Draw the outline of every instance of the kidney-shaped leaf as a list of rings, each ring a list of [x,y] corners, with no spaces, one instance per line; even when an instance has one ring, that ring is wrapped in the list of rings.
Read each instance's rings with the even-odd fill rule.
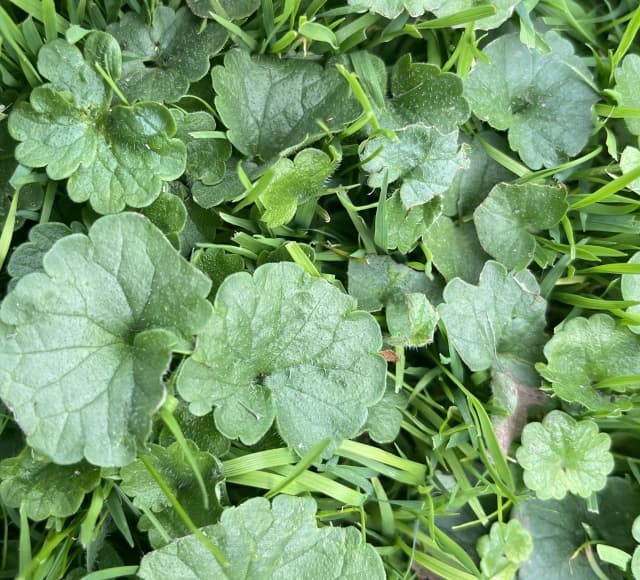
[[[392,19],[396,18],[405,10],[413,17],[421,16],[427,11],[433,10],[442,4],[445,0],[349,0],[348,4],[358,7],[366,8],[370,11],[381,15],[387,18]]]
[[[489,195],[474,212],[474,220],[479,240],[484,250],[510,269],[523,269],[533,260],[536,244],[535,238],[532,232],[551,228],[561,220],[568,208],[565,188],[533,184],[499,184],[492,189]]]
[[[203,532],[221,551],[230,564],[222,568],[201,540],[195,536],[189,536],[175,541],[161,549],[146,555],[143,559],[138,574],[144,580],[153,580],[164,578],[226,578],[230,580],[250,580],[257,579],[288,580],[295,578],[320,578],[324,580],[335,580],[349,578],[366,578],[370,580],[383,580],[385,576],[382,561],[371,545],[363,543],[361,533],[354,527],[343,528],[331,527],[317,528],[315,514],[317,508],[314,499],[283,496],[275,497],[271,505],[265,498],[253,498],[236,507],[224,510],[219,524],[203,528]]]
[[[198,415],[206,414],[214,405],[216,425],[224,435],[252,444],[265,434],[275,416],[281,434],[286,442],[300,454],[328,436],[335,442],[325,452],[330,453],[342,439],[355,436],[366,421],[367,409],[382,397],[385,387],[385,362],[377,353],[382,345],[380,329],[372,315],[356,309],[354,300],[324,280],[307,275],[296,263],[263,264],[252,276],[247,273],[232,274],[220,286],[214,305],[214,314],[200,336],[196,350],[183,367],[178,379],[178,391],[191,405],[191,411]]]
[[[635,108],[640,107],[640,84],[639,80],[640,70],[640,57],[636,54],[627,54],[622,62],[621,66],[616,69],[615,74],[616,85],[615,90],[618,96],[618,104],[623,107]],[[636,135],[640,135],[640,120],[636,117],[626,117],[625,122],[630,132]]]
[[[325,68],[309,60],[286,60],[263,56],[252,57],[246,52],[235,50],[225,54],[224,66],[213,67],[212,73],[213,85],[217,95],[215,102],[223,122],[229,130],[228,137],[232,144],[245,155],[262,157],[265,161],[292,147],[311,143],[326,135],[325,127],[332,131],[337,131],[357,117],[360,111],[358,103],[352,95],[348,84],[334,67]]]
[[[588,75],[579,57],[575,56],[571,44],[553,31],[543,37],[552,50],[545,53],[522,44],[517,34],[502,36],[482,49],[491,62],[479,61],[465,82],[465,94],[475,114],[496,129],[509,131],[509,144],[532,169],[555,166],[578,154],[586,144],[593,128],[591,108],[598,97],[584,79]]]
[[[524,482],[528,488],[534,491],[539,499],[562,499],[568,491],[585,498],[605,487],[608,475],[614,467],[613,457],[609,450],[612,441],[607,433],[599,433],[597,424],[591,420],[577,421],[565,412],[555,410],[546,415],[542,422],[533,422],[526,425],[522,433],[522,445],[518,450],[516,456],[519,463],[524,469]]]
[[[206,299],[210,286],[209,280],[180,256],[158,229],[140,214],[124,213],[96,220],[88,236],[77,234],[60,239],[44,257],[44,273],[33,273],[23,277],[5,299],[0,310],[0,395],[15,415],[31,446],[61,464],[75,463],[84,457],[92,463],[107,466],[127,464],[134,459],[137,441],[144,441],[150,431],[152,415],[164,398],[162,376],[169,364],[171,350],[181,336],[187,338],[200,330],[212,310]]]
[[[401,179],[400,196],[403,206],[407,209],[423,204],[444,192],[451,184],[458,170],[467,164],[463,151],[458,146],[458,136],[457,131],[447,134],[440,133],[437,129],[420,124],[413,124],[396,131],[396,138],[380,135],[366,141],[360,154],[361,160],[368,160],[362,166],[369,174],[368,182],[370,186],[380,188],[384,182],[391,183]]]
[[[49,177],[56,180],[68,178],[68,194],[74,202],[83,202],[89,200],[94,210],[102,214],[119,212],[126,206],[143,207],[151,203],[160,193],[163,181],[177,179],[185,170],[186,150],[182,141],[168,138],[176,133],[176,125],[169,111],[159,103],[145,102],[130,106],[118,105],[111,107],[111,98],[101,78],[85,60],[77,47],[59,39],[44,46],[38,54],[38,68],[42,75],[51,81],[33,90],[28,100],[15,107],[9,117],[9,130],[13,138],[21,142],[16,148],[15,155],[19,162],[29,167],[45,167]]]

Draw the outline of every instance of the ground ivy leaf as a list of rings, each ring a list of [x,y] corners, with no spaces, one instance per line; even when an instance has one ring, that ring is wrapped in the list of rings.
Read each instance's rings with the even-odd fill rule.
[[[194,535],[173,542],[164,548],[146,555],[137,574],[144,579],[171,578],[228,578],[232,580],[267,578],[282,580],[293,578],[320,577],[325,580],[359,577],[380,580],[386,578],[382,561],[372,546],[363,543],[360,532],[355,528],[326,527],[318,529],[315,524],[316,502],[310,498],[299,498],[281,495],[275,498],[271,504],[265,498],[253,498],[236,507],[224,510],[219,524],[201,530],[223,553],[231,564],[223,569],[200,540]]]
[[[631,146],[626,146],[620,158],[620,167],[623,174],[628,173],[640,165],[640,150]],[[639,177],[626,186],[626,187],[635,193],[640,194],[640,179]]]
[[[265,434],[275,416],[282,438],[301,455],[322,439],[330,436],[334,443],[325,451],[328,456],[342,439],[356,435],[365,422],[368,408],[382,397],[385,385],[385,363],[378,353],[382,346],[380,330],[372,316],[355,308],[355,301],[324,280],[312,277],[295,264],[283,262],[259,266],[252,277],[249,273],[231,274],[220,286],[214,304],[214,314],[202,333],[194,353],[185,363],[178,378],[178,390],[196,415],[206,414],[214,405],[216,423],[220,431],[230,438],[239,437],[245,444],[252,444]]]
[[[293,160],[281,158],[268,170],[264,177],[265,188],[260,197],[265,209],[261,219],[271,228],[286,224],[293,218],[299,204],[310,200],[321,193],[325,184],[339,163],[339,159],[334,159],[326,153],[317,149],[309,148],[299,152]]]
[[[85,496],[99,484],[101,477],[100,469],[84,462],[74,465],[62,466],[35,459],[31,449],[26,448],[17,456],[0,462],[0,495],[6,507],[19,508],[24,504],[28,518],[39,521],[52,517],[64,518],[73,515],[78,511]]]
[[[31,446],[61,464],[75,463],[84,457],[92,463],[105,466],[125,465],[135,459],[136,443],[145,440],[150,431],[152,415],[165,396],[161,377],[168,367],[172,348],[180,338],[189,339],[203,327],[212,310],[206,299],[210,286],[208,279],[182,258],[154,226],[140,214],[124,213],[97,219],[87,236],[76,234],[58,240],[44,258],[44,273],[33,273],[22,278],[1,304],[0,315],[3,331],[0,335],[0,394],[24,431]]]
[[[330,131],[339,131],[345,124],[354,120],[361,112],[358,102],[352,95],[348,83],[334,67],[325,68],[309,60],[290,60],[264,56],[252,56],[240,50],[231,50],[225,55],[224,66],[215,66],[212,71],[213,86],[217,94],[215,101],[220,116],[227,127],[229,140],[243,155],[256,156],[268,160],[289,149],[309,144],[325,136],[327,127]]]
[[[240,163],[243,170],[249,178],[256,178],[260,175],[259,166],[249,160],[242,160],[233,154],[227,161],[222,179],[218,183],[208,186],[201,182],[196,181],[191,184],[191,191],[194,201],[203,208],[208,209],[221,204],[226,201],[231,201],[241,197],[246,192],[246,187],[239,178],[238,173],[238,166]]]
[[[212,287],[209,296],[210,301],[214,299],[219,287],[227,276],[244,270],[244,261],[242,257],[236,254],[228,253],[219,248],[206,248],[195,255],[192,263],[204,272],[212,280]]]
[[[512,580],[521,564],[527,561],[533,549],[533,542],[531,536],[518,520],[512,520],[507,523],[497,522],[492,525],[490,532],[479,539],[477,546],[478,554],[481,558],[481,569],[487,578],[498,580]]]
[[[232,20],[237,20],[245,18],[257,10],[260,5],[260,0],[218,0],[220,5],[225,12],[226,17]],[[187,0],[187,4],[194,14],[202,18],[211,18],[212,6],[211,0]]]
[[[438,311],[445,325],[449,338],[462,359],[473,372],[485,370],[508,359],[530,363],[537,361],[546,338],[544,333],[545,325],[546,301],[541,297],[538,284],[532,273],[527,270],[512,274],[503,265],[489,260],[483,268],[478,285],[474,286],[456,278],[449,282],[444,291],[444,302],[438,306]]]
[[[577,421],[562,411],[553,410],[540,422],[531,422],[524,427],[521,440],[522,444],[515,456],[524,470],[524,482],[527,487],[535,492],[539,499],[563,499],[568,491],[585,498],[605,487],[608,475],[613,469],[614,461],[610,450],[611,440],[608,434],[599,432],[597,424],[591,420]]]
[[[465,170],[457,173],[451,185],[443,195],[444,201],[443,213],[451,217],[456,216],[465,217],[472,214],[475,209],[485,198],[493,187],[499,183],[512,181],[516,176],[490,157],[481,143],[480,138],[497,148],[504,149],[506,144],[506,139],[502,140],[497,133],[489,130],[480,133],[471,139],[464,134],[460,133],[461,141],[467,144],[467,148],[469,167]]]
[[[629,532],[634,518],[640,511],[640,491],[632,482],[618,477],[610,477],[604,490],[597,493],[598,512],[590,512],[583,498],[568,495],[562,500],[532,500],[518,502],[511,517],[520,521],[533,537],[533,552],[520,569],[518,576],[521,580],[565,580],[569,578],[579,578],[583,580],[595,580],[602,577],[595,573],[583,548],[585,541],[596,540],[630,552],[635,544]],[[623,574],[603,562],[597,562],[608,578],[624,578]],[[589,535],[585,529],[588,525]]]
[[[443,133],[452,132],[469,118],[470,112],[469,104],[463,95],[463,80],[454,73],[443,72],[436,65],[425,63],[412,63],[411,56],[407,54],[399,59],[393,69],[391,77],[391,86],[393,95],[392,108],[409,123],[422,123],[426,125],[435,127]]]
[[[216,486],[222,481],[222,467],[215,457],[206,452],[200,451],[194,442],[187,440],[187,446],[205,482],[209,500],[209,509],[205,510],[202,503],[202,497],[196,477],[181,445],[177,441],[166,447],[152,444],[148,446],[148,458],[162,477],[163,481],[198,527],[216,522],[222,510],[216,495]],[[144,507],[159,515],[164,512],[174,512],[168,498],[139,458],[132,463],[121,468],[120,475],[122,479],[121,488],[124,493],[133,498],[133,504],[138,507]],[[161,523],[168,521],[180,522],[177,527],[174,522],[172,531],[177,537],[189,534],[189,528],[172,514],[166,513],[161,519]]]
[[[386,202],[384,213],[387,229],[387,249],[397,249],[402,253],[407,254],[414,248],[417,242],[430,226],[440,215],[442,211],[442,198],[438,196],[425,204],[413,207],[407,211],[403,205],[399,191],[396,191]]]
[[[593,129],[591,109],[598,97],[584,79],[589,75],[580,58],[574,55],[571,43],[554,32],[549,32],[543,36],[551,51],[544,53],[521,44],[518,34],[504,35],[482,49],[491,62],[479,61],[465,81],[465,95],[471,104],[474,114],[498,130],[508,130],[509,144],[532,169],[557,166],[584,149]]]
[[[409,293],[401,296],[395,296],[387,302],[385,315],[388,329],[390,334],[389,343],[395,345],[401,345],[411,347],[420,347],[432,342],[439,318],[436,310],[423,293]]]
[[[154,13],[151,26],[141,15],[131,12],[125,13],[119,21],[109,26],[108,30],[119,42],[124,58],[121,88],[129,100],[153,100],[161,102],[177,101],[187,93],[190,82],[197,81],[206,75],[209,69],[209,59],[221,50],[227,39],[227,32],[216,23],[210,22],[201,30],[201,22],[185,6],[176,11],[167,6],[159,5]]]
[[[636,108],[640,107],[640,96],[638,79],[640,76],[640,56],[633,54],[627,54],[624,58],[621,65],[615,70],[615,90],[618,96],[618,105],[625,107]],[[630,132],[635,135],[640,135],[640,119],[631,117],[626,117],[625,122]]]
[[[621,276],[621,290],[623,299],[626,300],[640,301],[640,280],[637,275],[629,274],[625,274]],[[633,264],[640,264],[640,252],[636,252],[629,260],[628,263]],[[626,308],[628,313],[635,314],[640,313],[640,304]],[[640,334],[640,325],[635,325],[627,327],[636,334]]]
[[[225,172],[227,160],[231,157],[232,151],[230,143],[224,139],[218,139],[194,137],[191,133],[215,131],[216,126],[215,119],[207,111],[198,111],[191,113],[185,113],[176,109],[171,110],[177,125],[176,137],[186,144],[187,153],[186,173],[191,180],[199,181],[206,185],[215,185],[223,179]]]
[[[355,259],[349,260],[348,273],[348,280],[349,294],[355,298],[359,308],[371,312],[379,311],[391,300],[395,299],[398,295],[402,296],[412,293],[424,293],[432,303],[436,304],[440,302],[442,289],[439,280],[430,280],[424,272],[417,271],[403,264],[399,264],[389,256],[368,255],[364,260]]]
[[[421,16],[427,11],[432,11],[440,6],[444,0],[349,0],[348,4],[360,8],[365,8],[372,12],[379,14],[389,19],[393,19],[400,15],[405,10],[413,17]]]
[[[487,197],[474,212],[474,221],[480,243],[486,252],[510,269],[520,270],[527,267],[534,257],[536,242],[533,232],[549,229],[558,223],[566,213],[568,206],[565,187],[557,187],[534,184],[499,184],[493,188]]]
[[[484,264],[489,258],[480,245],[473,222],[456,222],[445,216],[440,216],[424,234],[423,239],[432,256],[433,263],[437,269],[447,281],[458,278],[470,283],[477,283]]]
[[[377,403],[369,408],[367,421],[365,425],[365,429],[373,440],[379,443],[392,443],[398,436],[404,416],[403,411],[408,407],[408,400],[403,392],[396,393],[393,383],[388,382],[386,391],[382,399]]]
[[[444,135],[434,128],[419,124],[413,124],[396,131],[396,140],[384,135],[377,136],[365,141],[361,149],[360,156],[363,161],[363,169],[369,173],[368,184],[373,187],[381,188],[385,180],[390,184],[401,179],[400,195],[403,205],[407,209],[423,204],[440,195],[450,186],[455,175],[466,163],[464,152],[458,147],[457,131]],[[378,149],[378,154],[373,156]]]
[[[182,200],[176,195],[169,192],[165,192],[160,195],[151,205],[143,209],[141,213],[147,217],[153,224],[165,234],[175,248],[180,250],[180,235],[185,227],[187,219],[187,210]]]
[[[610,400],[611,390],[595,387],[602,381],[628,376],[640,375],[640,339],[626,327],[617,325],[614,319],[606,314],[596,314],[587,319],[580,317],[572,319],[565,323],[545,346],[544,354],[548,362],[535,365],[538,371],[551,385],[556,396],[565,401],[572,403],[579,403],[591,411],[600,412],[614,412],[629,406],[624,396],[618,396],[615,401]]]
[[[13,278],[12,283],[15,284],[17,280],[32,272],[43,272],[43,260],[44,256],[54,244],[58,240],[73,233],[72,229],[64,224],[55,222],[49,222],[42,224],[37,224],[30,229],[28,237],[29,241],[22,244],[13,250],[7,268],[7,273]]]
[[[496,11],[494,15],[473,21],[473,28],[481,30],[490,30],[496,28],[510,18],[519,0],[500,0],[484,1],[478,2],[478,0],[448,0],[435,7],[432,11],[438,18],[442,18],[453,15],[468,9],[474,8],[480,5],[487,5],[495,7]],[[462,25],[466,27],[466,23]]]
[[[101,79],[83,58],[78,48],[59,38],[44,46],[37,55],[40,73],[51,81],[33,90],[29,102],[23,102],[13,110],[9,118],[9,132],[19,142],[15,152],[17,160],[29,167],[46,167],[48,177],[57,180],[68,178],[68,194],[74,202],[88,201],[98,213],[116,213],[126,206],[141,207],[148,205],[159,195],[163,181],[177,179],[185,169],[185,146],[178,140],[169,138],[177,131],[169,110],[157,103],[140,103],[132,106],[116,105],[110,109],[110,98]]]

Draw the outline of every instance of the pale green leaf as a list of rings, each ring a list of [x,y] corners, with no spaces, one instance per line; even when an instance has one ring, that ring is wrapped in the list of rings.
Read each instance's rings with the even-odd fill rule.
[[[397,294],[387,301],[385,315],[390,336],[388,340],[390,344],[412,347],[420,347],[432,342],[439,318],[435,308],[423,293],[408,293],[403,295]]]
[[[349,0],[349,5],[360,8],[365,8],[372,12],[379,14],[389,19],[393,19],[398,16],[405,10],[413,17],[421,16],[427,11],[431,11],[443,4],[444,0]]]
[[[626,146],[620,157],[620,167],[623,174],[626,174],[640,166],[640,150],[631,146]],[[627,185],[627,188],[635,193],[640,194],[640,178],[633,181]]]
[[[558,223],[566,213],[568,206],[565,187],[557,187],[534,184],[501,184],[494,187],[486,198],[474,212],[474,221],[480,243],[486,252],[510,269],[520,270],[527,267],[533,259],[536,247],[535,232],[549,229]]]
[[[255,12],[260,5],[260,0],[218,0],[220,5],[225,12],[226,16],[232,20],[236,20],[245,18]],[[210,14],[213,10],[211,0],[187,0],[187,4],[194,14],[202,18],[211,18]]]
[[[522,433],[521,445],[516,454],[516,458],[524,470],[524,482],[527,487],[535,492],[539,499],[563,499],[568,492],[586,498],[605,487],[608,475],[614,467],[614,460],[610,451],[611,439],[608,434],[599,432],[597,424],[591,420],[577,421],[565,412],[555,410],[546,415],[541,423],[533,422],[526,425]]]
[[[415,206],[407,210],[403,205],[399,191],[396,191],[386,202],[384,214],[387,230],[387,249],[396,249],[405,254],[409,253],[415,246],[417,242],[430,226],[440,215],[442,211],[442,200],[439,196],[422,205]]]
[[[486,576],[495,580],[512,580],[521,564],[527,560],[533,549],[533,542],[531,536],[518,520],[512,520],[507,523],[497,522],[492,525],[489,534],[481,537],[478,542],[477,547],[478,554],[481,558],[481,570]]]
[[[271,505],[265,498],[253,498],[236,507],[224,510],[219,524],[204,528],[203,532],[223,552],[230,564],[224,569],[196,536],[190,536],[173,542],[166,547],[146,555],[143,559],[138,575],[145,580],[159,580],[163,578],[193,578],[202,579],[225,578],[231,580],[280,580],[321,578],[327,580],[354,578],[367,578],[371,580],[384,580],[385,574],[381,559],[372,546],[363,543],[360,532],[354,527],[331,527],[317,528],[315,516],[316,506],[314,499],[277,496]]]
[[[361,160],[367,160],[363,165],[363,169],[369,173],[368,184],[373,187],[380,188],[384,182],[391,183],[401,180],[400,195],[403,204],[406,209],[421,205],[442,194],[450,185],[458,170],[466,166],[466,158],[457,141],[457,131],[446,134],[440,133],[437,129],[420,124],[413,124],[398,130],[394,139],[384,134],[364,141],[360,154]],[[372,157],[379,149],[379,153]]]
[[[341,440],[356,435],[366,421],[367,409],[382,397],[385,385],[385,362],[378,353],[382,345],[379,326],[369,314],[355,309],[355,301],[324,280],[307,275],[297,264],[282,262],[259,266],[253,275],[246,273],[231,274],[220,286],[214,304],[214,315],[200,335],[195,351],[183,366],[178,379],[178,390],[194,414],[203,415],[215,406],[214,415],[218,429],[229,438],[239,438],[246,444],[254,444],[267,432],[275,417],[280,435],[300,455],[328,436],[334,441],[323,454],[329,455]]]
[[[369,408],[367,421],[365,425],[365,429],[373,440],[379,443],[392,443],[398,436],[404,416],[403,411],[408,407],[408,400],[403,392],[396,393],[394,385],[392,381],[388,381],[387,388],[383,397],[379,402]]]
[[[168,6],[158,5],[150,26],[141,15],[131,12],[125,13],[119,21],[109,26],[108,30],[119,42],[124,59],[122,75],[120,86],[129,100],[153,100],[161,102],[178,101],[188,90],[189,84],[204,77],[210,68],[209,59],[221,50],[227,39],[227,32],[216,23],[210,22],[201,31],[201,22],[184,6],[176,12]]]
[[[549,32],[543,37],[552,50],[545,52],[530,48],[521,43],[518,34],[501,36],[482,49],[491,62],[478,61],[465,82],[465,93],[475,115],[499,130],[508,130],[509,144],[530,168],[553,167],[578,154],[585,146],[593,130],[592,107],[598,96],[584,79],[589,75],[580,58],[574,55],[571,43],[554,32]]]
[[[640,301],[640,276],[632,274],[623,274],[621,277],[621,290],[623,299],[626,300]],[[640,252],[636,252],[628,261],[629,264],[640,264]],[[640,304],[627,308],[627,312],[634,314],[640,313]],[[640,324],[627,327],[636,334],[640,334]],[[629,149],[628,147],[625,152]]]
[[[393,69],[391,77],[392,101],[393,108],[407,123],[422,123],[434,127],[444,133],[452,132],[470,117],[470,107],[463,94],[463,80],[454,73],[447,72],[443,73],[436,65],[425,63],[412,63],[411,56],[407,54],[399,59]]]
[[[212,287],[209,295],[209,299],[213,300],[218,289],[226,277],[234,273],[244,271],[244,261],[242,257],[236,254],[228,253],[221,249],[217,248],[208,248],[195,256],[192,263],[204,272],[212,280]]]
[[[212,69],[213,85],[217,95],[215,101],[219,113],[228,130],[229,141],[243,154],[268,160],[283,152],[312,143],[326,135],[323,125],[331,131],[339,131],[346,124],[354,120],[360,114],[360,106],[352,95],[348,84],[335,67],[324,68],[311,60],[293,59],[280,59],[264,56],[252,56],[239,50],[233,50],[226,53],[223,66],[217,66]]]
[[[636,54],[627,54],[623,60],[621,65],[615,70],[615,90],[618,96],[618,105],[623,107],[640,108],[640,56]],[[640,119],[631,117],[626,117],[625,122],[630,132],[635,135],[640,135]]]
[[[580,317],[572,319],[565,323],[545,346],[544,354],[548,362],[536,365],[537,370],[549,382],[556,396],[565,401],[582,405],[591,411],[602,412],[615,412],[630,406],[624,395],[615,394],[616,389],[595,388],[599,382],[627,376],[640,375],[640,339],[627,328],[617,324],[613,318],[606,314],[596,314],[587,319]]]
[[[75,463],[84,457],[92,463],[105,466],[126,464],[134,460],[137,444],[145,440],[151,428],[151,416],[164,399],[164,387],[161,379],[169,364],[173,346],[181,339],[189,339],[204,326],[212,310],[206,299],[210,286],[208,279],[183,259],[157,229],[140,214],[124,213],[102,218],[95,222],[88,235],[76,234],[58,240],[44,258],[44,273],[33,273],[23,277],[5,299],[0,310],[0,394],[24,431],[31,446],[61,464]]]
[[[18,508],[24,505],[29,518],[36,521],[44,520],[52,516],[60,518],[71,516],[77,512],[86,494],[93,490],[100,482],[100,469],[83,462],[78,464],[62,466],[36,459],[31,449],[26,448],[16,457],[6,459],[0,463],[0,495],[5,506],[13,508]]]

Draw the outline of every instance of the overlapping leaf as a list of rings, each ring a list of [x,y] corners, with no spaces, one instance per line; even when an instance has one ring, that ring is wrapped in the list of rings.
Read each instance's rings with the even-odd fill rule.
[[[50,82],[32,90],[29,102],[23,102],[13,110],[9,118],[9,130],[14,138],[20,142],[15,153],[17,160],[29,167],[45,167],[50,178],[58,180],[68,178],[67,190],[72,200],[79,202],[88,200],[98,213],[116,213],[126,206],[141,207],[148,205],[159,195],[163,181],[176,179],[184,172],[186,155],[184,143],[172,138],[176,131],[175,123],[169,111],[160,104],[152,102],[139,103],[131,106],[119,105],[111,107],[111,94],[101,77],[84,59],[78,48],[59,39],[44,46],[38,54],[38,69]]]
[[[440,6],[444,0],[349,0],[349,4],[358,7],[363,7],[373,12],[391,19],[395,18],[406,10],[410,16],[415,17],[419,16]]]
[[[627,54],[623,60],[621,66],[616,69],[615,74],[616,83],[615,88],[618,98],[618,104],[623,107],[636,108],[640,107],[640,84],[638,80],[640,75],[640,56],[636,54]],[[640,135],[640,120],[636,118],[627,116],[625,122],[630,132],[636,135]]]
[[[228,438],[239,438],[247,444],[255,443],[266,433],[275,418],[282,437],[300,455],[327,436],[334,441],[324,454],[330,453],[342,439],[354,436],[363,426],[367,416],[367,409],[383,396],[385,384],[385,363],[378,353],[382,345],[379,327],[370,314],[355,310],[354,300],[323,280],[309,276],[297,265],[285,262],[259,266],[253,275],[246,273],[231,274],[220,286],[214,305],[214,315],[200,335],[196,350],[183,367],[178,379],[178,391],[190,404],[191,411],[197,415],[206,414],[213,406],[217,426]]]
[[[44,272],[26,275],[5,299],[0,310],[0,395],[13,411],[31,446],[61,464],[75,463],[83,457],[97,465],[124,465],[134,460],[137,443],[145,440],[150,431],[152,415],[165,397],[161,377],[168,367],[172,349],[180,339],[187,339],[200,330],[210,315],[211,308],[206,299],[211,284],[206,277],[186,262],[148,220],[138,214],[125,213],[97,220],[86,237],[80,234],[68,236],[56,242],[44,259]]]

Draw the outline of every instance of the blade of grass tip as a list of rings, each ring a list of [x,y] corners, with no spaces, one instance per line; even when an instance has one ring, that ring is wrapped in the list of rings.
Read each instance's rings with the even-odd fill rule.
[[[200,469],[193,455],[178,423],[166,402],[160,410],[159,414],[163,422],[168,428],[177,441],[189,464],[195,477],[201,492],[204,510],[209,510],[209,499],[206,486]],[[168,400],[176,401],[172,397]]]
[[[70,25],[66,19],[55,11],[55,0],[10,0],[12,4],[19,8],[36,20],[45,23],[45,17],[44,13],[47,7],[44,5],[50,2],[54,7],[53,14],[55,19],[57,32],[64,33]]]
[[[632,17],[629,21],[621,38],[617,48],[612,57],[611,62],[611,73],[612,77],[615,70],[626,54],[634,40],[640,28],[640,7],[635,9]]]
[[[150,509],[145,506],[140,506],[139,510],[140,509],[145,516],[151,523],[156,532],[160,535],[164,543],[169,544],[173,539],[165,528],[160,522],[155,515]]]
[[[15,226],[17,208],[19,199],[20,190],[19,188],[15,190],[11,204],[7,213],[0,237],[0,267],[1,269],[8,255],[10,248]]]
[[[322,276],[313,263],[302,249],[302,247],[296,242],[292,241],[284,245],[286,249],[293,260],[297,264],[306,272],[312,276],[317,277]]]
[[[213,12],[209,12],[210,16],[214,20],[229,32],[233,36],[242,42],[250,52],[255,52],[258,47],[257,41],[231,21]]]
[[[480,136],[478,136],[478,139],[488,155],[495,161],[516,175],[521,178],[530,173],[530,169],[522,164],[518,162],[492,145]]]
[[[36,87],[42,84],[42,79],[28,57],[22,49],[26,44],[24,37],[7,12],[4,8],[0,6],[0,35],[11,47],[17,56],[20,67],[27,81],[31,87]]]
[[[56,39],[58,35],[57,16],[54,0],[42,0],[42,19],[44,26],[46,42],[51,42]]]
[[[266,493],[265,496],[267,499],[271,499],[289,484],[295,480],[315,462],[321,455],[332,441],[329,437],[322,440],[312,447],[300,460],[293,468],[289,475],[288,475],[277,485]]]
[[[104,502],[104,495],[102,487],[99,486],[93,491],[90,505],[80,527],[79,540],[85,551],[93,541],[94,531],[96,531],[96,524],[102,510]]]
[[[169,488],[164,480],[153,464],[149,456],[141,453],[140,458],[144,465],[163,492],[180,518],[188,528],[211,554],[213,555],[221,567],[226,568],[229,564],[225,556],[221,551],[194,523],[183,507]]]
[[[476,580],[478,576],[475,576],[448,564],[434,557],[418,551],[411,547],[401,540],[397,542],[399,546],[406,555],[413,557],[414,561],[427,570],[447,579],[466,580]]]
[[[337,196],[346,211],[361,239],[365,249],[368,254],[376,254],[377,250],[373,238],[369,229],[363,218],[358,214],[357,209],[353,205],[345,192],[338,192]]]
[[[105,501],[106,506],[112,520],[126,541],[129,546],[133,548],[135,544],[133,538],[122,504],[116,492],[110,493]]]
[[[114,567],[93,572],[83,576],[83,580],[107,580],[115,578],[120,578],[126,576],[134,576],[139,568],[139,566],[122,566],[118,567]]]
[[[19,543],[18,565],[19,573],[19,578],[26,578],[25,574],[32,561],[31,539],[30,532],[29,522],[26,509],[26,501],[23,499],[19,511],[20,520]]]
[[[605,185],[592,194],[588,195],[571,205],[570,210],[575,210],[600,202],[609,197],[617,193],[621,190],[640,177],[640,165],[629,172],[624,174]]]

